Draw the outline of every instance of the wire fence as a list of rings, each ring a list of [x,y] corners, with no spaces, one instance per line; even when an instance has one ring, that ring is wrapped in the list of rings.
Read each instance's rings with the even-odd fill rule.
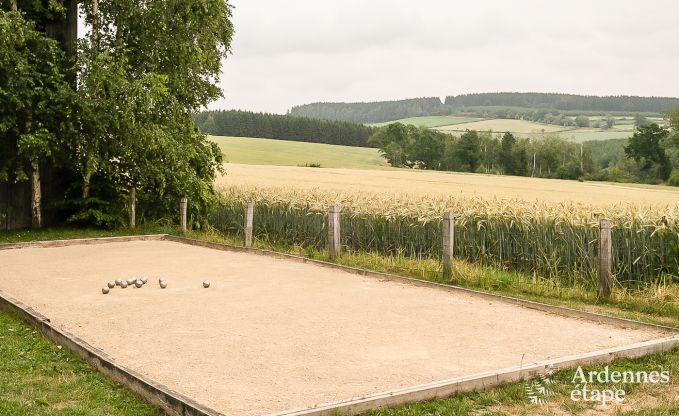
[[[599,228],[597,224],[574,224],[557,219],[492,217],[479,214],[455,217],[453,258],[471,263],[534,275],[565,287],[575,285],[596,286],[599,243]],[[442,219],[425,221],[411,216],[389,216],[343,212],[340,222],[342,248],[350,252],[375,253],[384,256],[400,256],[417,260],[442,260]],[[613,224],[612,239],[612,253],[613,275],[618,283],[625,287],[642,287],[654,283],[673,281],[679,282],[679,229],[670,227],[646,227],[641,224]],[[295,246],[323,250],[328,247],[327,213],[302,206],[271,202],[254,204],[253,238],[257,241],[286,246]],[[244,236],[245,203],[238,201],[227,201],[213,214],[212,223],[221,232],[233,236]]]

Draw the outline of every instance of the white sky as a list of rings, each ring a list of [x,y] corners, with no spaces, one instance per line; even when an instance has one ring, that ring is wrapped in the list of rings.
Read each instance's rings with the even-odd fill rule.
[[[319,101],[372,101],[479,92],[515,91],[558,92],[604,95],[638,95],[679,96],[679,0],[570,0],[566,2],[538,0],[484,0],[462,1],[426,0],[232,0],[236,34],[232,45],[233,55],[226,60],[221,81],[225,97],[212,104],[209,108],[240,109],[283,113],[293,105]]]

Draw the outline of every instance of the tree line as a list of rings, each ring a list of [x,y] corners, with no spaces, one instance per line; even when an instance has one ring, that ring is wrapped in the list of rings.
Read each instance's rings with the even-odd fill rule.
[[[197,114],[194,119],[202,132],[213,135],[228,136],[268,138],[360,147],[369,147],[368,140],[376,129],[365,125],[348,122],[317,119],[310,118],[232,110],[226,111],[205,111]]]
[[[615,114],[629,114],[656,115],[679,106],[679,98],[659,97],[612,96],[604,97],[561,94],[526,93],[486,93],[449,96],[443,103],[438,97],[429,97],[395,101],[389,101],[365,103],[315,103],[292,107],[288,114],[296,116],[348,121],[359,123],[377,123],[397,120],[410,117],[445,115],[464,115],[488,118],[501,118],[522,119],[553,124],[576,126],[575,116]]]
[[[409,117],[446,114],[446,109],[441,102],[440,98],[434,97],[428,97],[393,101],[386,101],[366,103],[315,103],[291,107],[289,115],[295,116],[362,123],[377,123],[391,121]]]
[[[16,0],[0,9],[0,160],[0,182],[13,184],[30,181],[32,191],[31,206],[33,227],[40,228],[45,204],[58,208],[68,222],[112,226],[128,223],[133,228],[137,217],[158,218],[175,213],[177,201],[185,195],[192,200],[192,216],[197,221],[216,195],[213,189],[215,170],[221,168],[222,152],[197,129],[193,119],[194,113],[222,94],[218,86],[222,60],[227,57],[232,36],[231,7],[222,0],[131,0],[123,2],[110,0],[48,1]],[[42,201],[42,173],[47,166],[68,182],[58,200]],[[89,29],[76,43],[75,30],[79,4]],[[72,37],[67,39],[53,29],[70,25]]]
[[[501,106],[574,111],[620,112],[631,113],[661,113],[679,107],[679,98],[667,97],[612,96],[588,96],[569,94],[543,93],[526,93],[507,92],[503,93],[488,93],[466,94],[446,97],[445,105],[453,108],[491,106]]]
[[[381,153],[392,166],[436,170],[478,173],[486,173],[566,179],[576,179],[593,170],[593,162],[590,153],[576,144],[556,136],[547,136],[538,140],[517,137],[508,132],[499,137],[488,132],[469,130],[458,137],[425,128],[399,123],[393,123],[379,129],[371,138],[370,142],[379,148]]]
[[[577,144],[556,135],[545,135],[539,138],[519,138],[508,132],[502,135],[468,130],[459,137],[421,127],[399,123],[393,123],[381,128],[370,138],[369,143],[379,148],[381,154],[392,166],[423,169],[538,177],[545,178],[594,180],[628,182],[665,183],[679,187],[679,109],[667,114],[669,128],[653,123],[638,125],[632,137],[628,139]]]

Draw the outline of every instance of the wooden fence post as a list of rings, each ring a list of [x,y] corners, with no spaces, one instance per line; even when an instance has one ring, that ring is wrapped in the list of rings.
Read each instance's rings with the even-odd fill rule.
[[[253,224],[254,206],[254,202],[249,202],[247,206],[246,214],[245,219],[245,246],[249,248],[252,246],[253,238]]]
[[[328,244],[329,254],[331,258],[335,258],[339,256],[341,251],[340,232],[340,213],[341,209],[340,206],[335,204],[329,207],[328,216]]]
[[[600,219],[599,242],[598,275],[598,285],[597,289],[599,297],[606,298],[610,296],[613,282],[612,273],[612,244],[611,221],[607,219]]]
[[[180,228],[182,232],[186,232],[187,230],[187,212],[188,200],[186,197],[182,197],[180,201]]]
[[[136,188],[133,186],[130,190],[129,201],[128,213],[129,219],[129,228],[133,230],[136,226]]]
[[[452,277],[453,265],[454,233],[454,225],[455,219],[452,213],[446,212],[443,217],[442,230],[442,240],[443,251],[442,255],[443,269],[443,279],[449,279]]]

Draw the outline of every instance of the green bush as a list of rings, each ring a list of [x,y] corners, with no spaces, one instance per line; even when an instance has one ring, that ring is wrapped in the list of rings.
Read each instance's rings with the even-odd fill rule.
[[[679,170],[674,170],[667,181],[668,185],[673,186],[679,186]]]
[[[596,181],[606,181],[611,182],[630,183],[639,182],[639,178],[636,177],[627,171],[616,166],[612,166],[593,173],[585,175],[585,180]]]
[[[568,162],[557,169],[554,176],[558,179],[565,179],[576,180],[582,177],[583,173],[578,162]]]

